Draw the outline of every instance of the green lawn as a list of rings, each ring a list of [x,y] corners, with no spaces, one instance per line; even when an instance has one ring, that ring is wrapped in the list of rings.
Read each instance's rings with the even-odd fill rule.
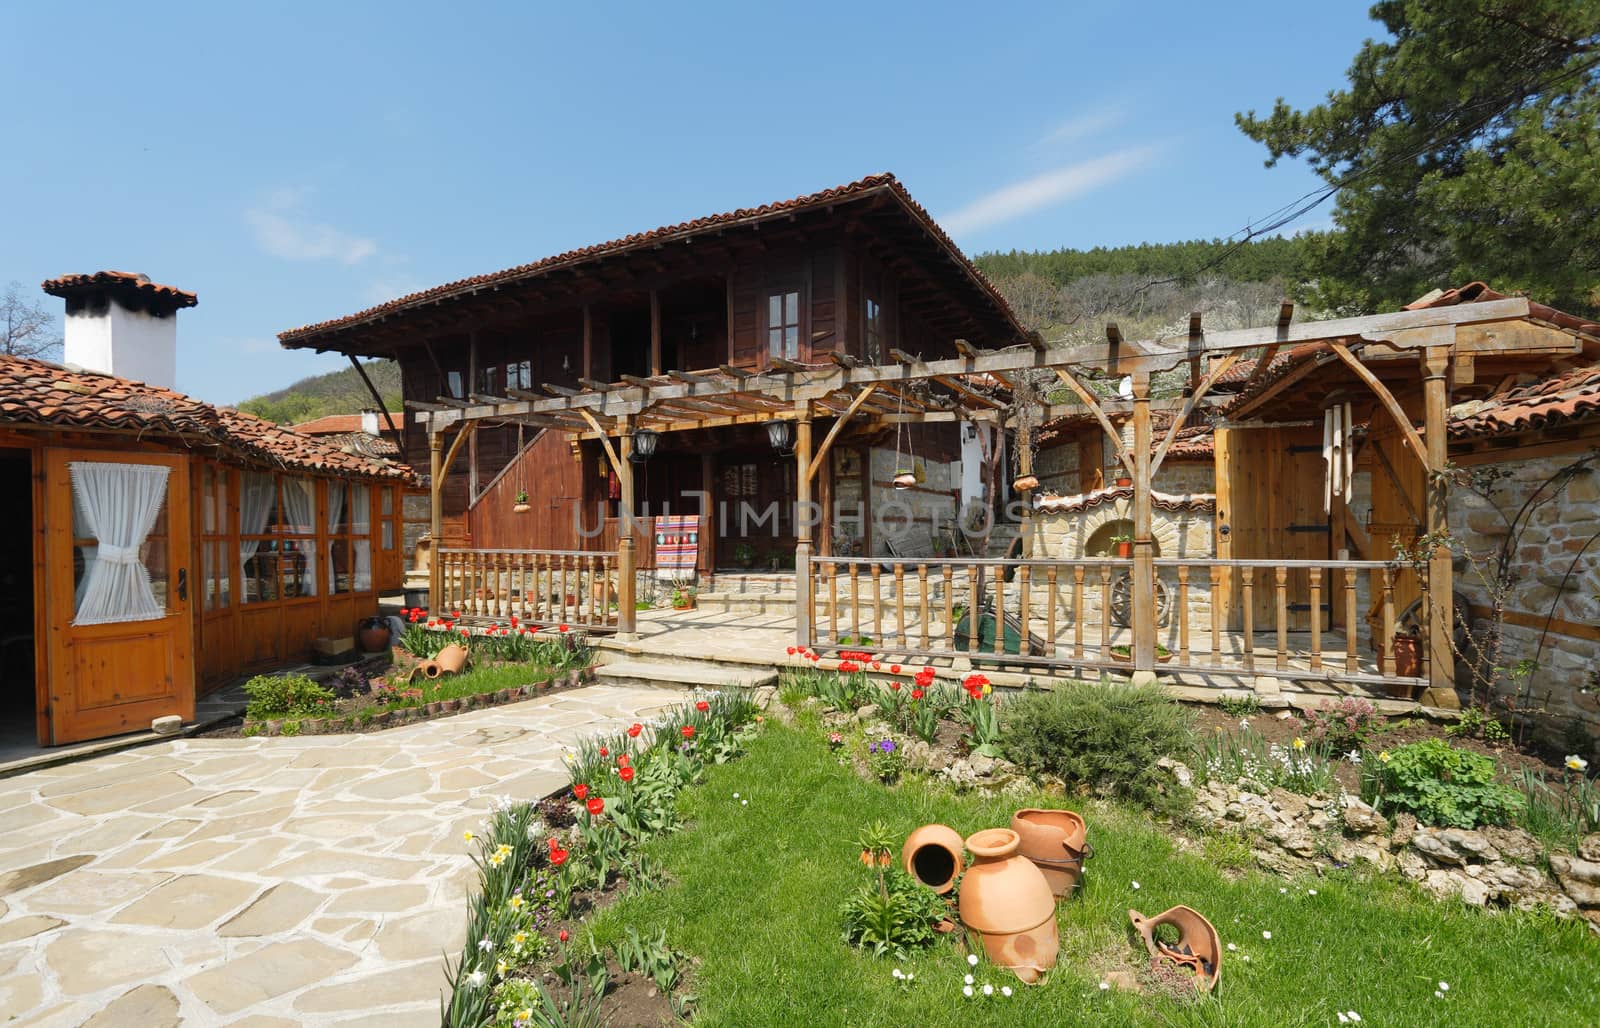
[[[696,956],[697,1024],[740,1026],[1058,1024],[1080,1017],[1111,1024],[1321,1025],[1337,1023],[1337,1011],[1356,1010],[1369,1025],[1577,1025],[1600,1021],[1600,944],[1584,927],[1537,914],[1487,913],[1429,899],[1403,883],[1350,872],[1289,882],[1255,872],[1231,881],[1196,854],[1179,853],[1170,834],[1139,811],[1082,806],[1095,850],[1080,895],[1059,907],[1063,947],[1059,967],[1042,986],[1023,987],[1001,970],[980,964],[976,979],[996,986],[994,997],[966,999],[960,991],[966,967],[955,946],[946,943],[900,967],[916,975],[909,987],[892,978],[893,961],[864,955],[841,942],[838,911],[844,895],[866,879],[854,842],[862,824],[881,818],[902,834],[929,821],[943,821],[963,833],[1007,824],[1013,808],[1060,803],[1045,797],[978,799],[914,782],[890,789],[858,779],[829,755],[820,732],[772,724],[742,759],[709,769],[707,783],[685,794],[688,829],[649,844],[676,881],[663,891],[631,893],[593,919],[592,930],[602,944],[617,941],[631,923],[643,934],[665,929],[671,944]],[[1216,996],[1185,1004],[1152,996],[1100,990],[1103,972],[1144,963],[1125,913],[1132,906],[1152,915],[1180,902],[1200,909],[1239,950],[1226,954]],[[1443,1000],[1434,996],[1440,980],[1450,983]],[[1001,984],[1012,985],[1014,997],[1000,997]]]

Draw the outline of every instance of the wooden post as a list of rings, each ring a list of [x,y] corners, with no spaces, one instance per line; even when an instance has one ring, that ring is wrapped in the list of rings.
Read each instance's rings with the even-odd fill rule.
[[[662,360],[662,335],[660,298],[658,289],[651,289],[649,293],[650,317],[650,354],[651,376],[658,376],[663,373]]]
[[[442,494],[444,473],[443,464],[443,432],[430,432],[430,533],[432,549],[431,557],[429,609],[437,613],[443,607],[442,534]]]
[[[795,456],[797,472],[797,488],[795,520],[797,538],[795,556],[796,578],[796,641],[799,646],[809,648],[813,645],[815,609],[810,570],[813,530],[812,505],[812,482],[809,470],[812,458],[812,405],[810,400],[799,400],[795,404],[797,418]]]
[[[636,637],[636,623],[635,594],[636,590],[633,518],[634,510],[634,489],[632,456],[634,427],[632,416],[623,415],[617,420],[621,431],[619,459],[620,471],[620,506],[618,554],[618,603],[619,607],[618,638],[625,641]]]
[[[583,377],[592,380],[594,376],[593,355],[592,312],[589,304],[585,303],[582,307],[582,345],[581,364]]]
[[[1448,459],[1446,428],[1449,403],[1448,373],[1450,353],[1449,347],[1429,347],[1423,357],[1425,416],[1427,530],[1434,544],[1429,558],[1426,591],[1428,686],[1421,699],[1425,705],[1454,709],[1460,705],[1455,689],[1455,656],[1451,644],[1454,622],[1453,599],[1453,572],[1451,554],[1442,539],[1448,532],[1448,481],[1444,474]]]
[[[1154,673],[1156,652],[1156,614],[1154,548],[1152,532],[1151,461],[1152,438],[1149,373],[1141,371],[1132,375],[1134,437],[1133,441],[1134,463],[1132,607],[1129,615],[1133,636],[1132,655],[1135,672]]]

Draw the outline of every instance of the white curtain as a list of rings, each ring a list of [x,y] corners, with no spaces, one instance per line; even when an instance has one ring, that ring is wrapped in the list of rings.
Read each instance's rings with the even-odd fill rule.
[[[73,624],[86,625],[161,619],[167,612],[155,597],[148,572],[140,558],[140,550],[155,525],[166,497],[169,469],[164,466],[71,461],[69,469],[76,509],[88,534],[97,540],[96,554],[87,560]]]
[[[336,537],[345,527],[346,519],[343,509],[346,483],[331,479],[328,483],[328,514],[327,521],[328,547],[329,591],[330,595],[350,591],[350,584],[347,580],[342,590],[337,579],[340,573],[339,562],[336,557],[337,547],[341,544]]]
[[[352,549],[353,591],[364,592],[372,589],[371,546],[371,508],[369,487],[364,484],[352,484],[351,489],[351,530],[353,534]]]
[[[283,483],[284,504],[290,533],[316,535],[315,513],[315,480],[304,478],[284,478]],[[317,594],[316,555],[316,542],[312,539],[285,541],[286,546],[293,546],[297,552],[303,554],[305,563],[299,582],[299,596],[312,596]]]
[[[270,474],[247,473],[242,476],[240,530],[241,536],[262,535],[266,531],[274,504],[275,481]],[[256,554],[261,544],[260,539],[240,538],[240,554],[241,582],[248,584],[251,580],[249,562]],[[257,601],[263,597],[256,596]]]

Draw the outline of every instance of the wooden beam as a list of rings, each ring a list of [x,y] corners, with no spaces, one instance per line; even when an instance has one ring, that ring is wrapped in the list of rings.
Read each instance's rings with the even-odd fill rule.
[[[1422,359],[1424,410],[1427,451],[1420,455],[1431,472],[1425,477],[1426,528],[1433,548],[1428,561],[1426,619],[1429,688],[1422,699],[1429,706],[1459,708],[1460,704],[1455,689],[1455,655],[1453,645],[1453,558],[1444,538],[1449,533],[1449,483],[1444,471],[1448,463],[1448,427],[1450,346],[1426,349]]]
[[[648,393],[652,389],[656,388],[655,384],[645,378],[629,374],[622,374],[618,376],[619,380],[629,385],[631,385]]]
[[[592,414],[585,410],[579,408],[578,413],[587,421],[595,434],[600,440],[606,455],[613,469],[618,475],[620,480],[624,470],[616,450],[613,446],[606,431],[602,427]]]
[[[681,382],[700,385],[715,386],[720,384],[714,379],[706,376],[684,371],[673,370],[666,372],[669,378]]]
[[[542,383],[541,388],[545,391],[555,396],[564,397],[575,397],[580,395],[580,391],[551,383]]]
[[[1135,473],[1134,460],[1123,441],[1120,433],[1112,424],[1101,406],[1097,397],[1082,385],[1080,381],[1064,368],[1055,368],[1056,374],[1079,398],[1095,417],[1106,435],[1114,442],[1119,461],[1132,477]]]
[[[951,376],[939,376],[933,380],[952,390],[967,397],[977,403],[990,409],[1005,409],[1005,404],[977,392],[959,380]]]
[[[649,292],[650,338],[650,366],[653,377],[663,374],[662,359],[662,337],[661,312],[659,290],[652,288]]]
[[[594,374],[593,361],[593,332],[591,306],[585,302],[582,306],[582,345],[581,370],[583,378],[592,378]]]
[[[1287,300],[1281,301],[1277,322],[1277,327],[1281,330],[1286,330],[1291,323],[1294,311],[1294,304]]]
[[[378,391],[356,355],[349,355],[350,362],[375,402],[377,409],[383,412],[386,423],[400,453],[401,461],[405,462],[406,449],[404,435],[397,425]]]
[[[1433,466],[1429,459],[1429,451],[1408,417],[1388,388],[1358,359],[1354,356],[1346,345],[1338,341],[1330,341],[1329,345],[1333,352],[1364,382],[1395,421],[1417,457],[1430,472],[1443,472],[1443,466]]]
[[[833,443],[845,425],[876,390],[877,386],[868,386],[854,398],[851,404],[837,419],[824,438],[805,473],[807,482],[814,479],[824,459],[829,452]]]
[[[1242,351],[1235,351],[1228,354],[1214,366],[1195,388],[1191,396],[1186,398],[1184,404],[1175,415],[1157,450],[1151,459],[1150,474],[1153,477],[1159,469],[1183,424],[1198,404],[1226,371],[1242,356]]]
[[[965,339],[958,338],[953,341],[954,347],[961,356],[968,359],[977,359],[980,355],[980,351],[974,347]]]
[[[587,389],[603,393],[609,391],[612,386],[610,384],[584,376],[580,376],[577,380],[581,386]]]

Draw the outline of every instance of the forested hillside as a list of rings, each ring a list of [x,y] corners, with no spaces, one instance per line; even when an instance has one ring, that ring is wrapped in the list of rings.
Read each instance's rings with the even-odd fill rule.
[[[282,424],[298,423],[329,414],[354,413],[373,406],[372,396],[353,367],[302,379],[283,389],[253,397],[237,404],[240,409]],[[363,367],[382,397],[388,411],[401,412],[401,380],[399,366],[390,360],[364,362]]]

